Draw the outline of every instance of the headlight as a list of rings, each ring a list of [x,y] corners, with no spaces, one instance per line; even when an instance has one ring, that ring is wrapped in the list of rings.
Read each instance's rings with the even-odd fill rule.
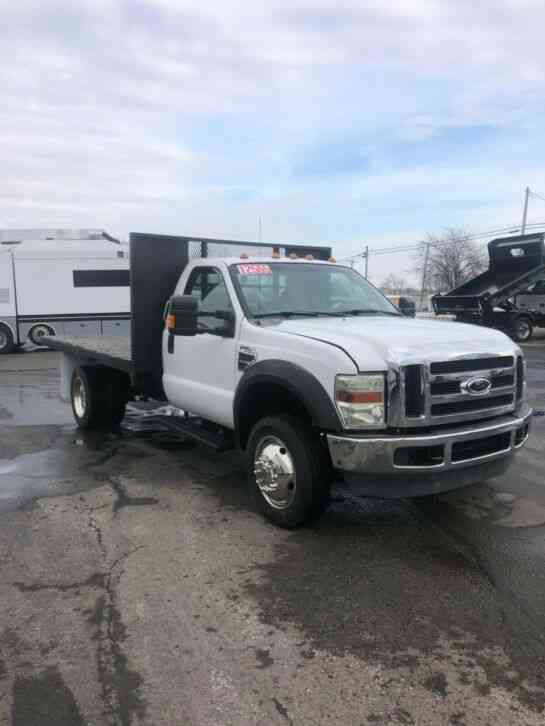
[[[385,374],[361,374],[359,375],[337,375],[335,385],[335,399],[337,408],[340,414],[345,428],[357,429],[362,428],[372,428],[383,427],[385,423]]]

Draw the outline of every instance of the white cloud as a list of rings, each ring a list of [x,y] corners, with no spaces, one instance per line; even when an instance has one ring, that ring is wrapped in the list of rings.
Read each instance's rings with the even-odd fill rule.
[[[545,52],[542,40],[545,6],[541,1],[394,0],[383,1],[275,0],[256,4],[234,0],[211,3],[171,0],[0,2],[4,30],[0,53],[0,137],[3,179],[0,189],[0,226],[101,226],[119,234],[135,229],[248,237],[256,235],[257,217],[263,217],[270,237],[305,241],[338,239],[341,252],[366,239],[375,244],[420,236],[427,230],[448,225],[486,227],[515,214],[518,196],[526,183],[545,190],[543,113],[545,85]],[[367,167],[344,177],[322,175],[319,180],[293,174],[299,161],[345,140],[356,145],[368,161]],[[494,128],[497,134],[471,141],[472,128]],[[447,143],[456,132],[457,146]]]

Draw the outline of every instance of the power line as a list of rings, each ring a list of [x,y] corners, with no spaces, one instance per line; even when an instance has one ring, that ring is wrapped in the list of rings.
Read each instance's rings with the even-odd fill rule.
[[[536,197],[543,201],[545,201],[545,197],[544,197],[537,193],[531,190],[530,189],[530,194],[534,197]],[[530,226],[529,224],[528,226]]]
[[[427,240],[421,240],[411,244],[402,244],[386,248],[375,249],[371,249],[342,258],[338,261],[350,261],[360,259],[365,259],[369,256],[376,256],[401,252],[418,251],[421,247],[427,243]],[[519,231],[519,225],[510,225],[510,226],[462,236],[434,243],[434,246],[448,245],[453,241],[473,241],[499,234]],[[537,222],[525,226],[528,229],[533,229],[545,227],[545,222]]]

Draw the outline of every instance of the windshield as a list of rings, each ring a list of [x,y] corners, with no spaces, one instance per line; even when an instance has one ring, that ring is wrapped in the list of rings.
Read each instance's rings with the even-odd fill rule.
[[[363,277],[350,268],[333,265],[321,265],[309,263],[249,263],[232,265],[231,269],[237,290],[243,306],[252,317],[265,317],[301,315],[314,316],[325,315],[332,316],[378,314],[399,315],[399,311],[375,288]]]

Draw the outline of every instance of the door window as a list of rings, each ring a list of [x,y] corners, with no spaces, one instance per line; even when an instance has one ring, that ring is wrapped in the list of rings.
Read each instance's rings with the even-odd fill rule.
[[[222,331],[225,327],[225,321],[214,317],[215,312],[234,312],[222,273],[218,270],[213,268],[198,268],[192,272],[187,284],[184,294],[190,295],[198,300],[199,304],[198,326],[201,330]]]

